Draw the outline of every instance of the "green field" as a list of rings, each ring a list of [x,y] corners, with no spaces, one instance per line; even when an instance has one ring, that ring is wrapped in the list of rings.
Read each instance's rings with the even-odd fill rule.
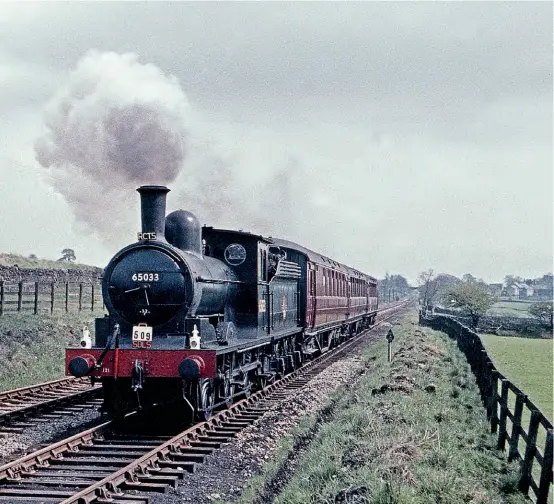
[[[554,418],[553,409],[553,341],[549,339],[535,339],[512,337],[505,337],[486,334],[481,336],[491,358],[494,362],[498,370],[523,391],[550,420]]]
[[[528,318],[532,317],[529,312],[529,308],[532,303],[530,302],[504,301],[499,301],[492,306],[485,315],[492,316],[519,317]]]

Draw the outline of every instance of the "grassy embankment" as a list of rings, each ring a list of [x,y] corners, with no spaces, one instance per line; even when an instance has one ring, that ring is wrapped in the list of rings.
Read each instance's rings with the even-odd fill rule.
[[[93,318],[102,315],[101,310],[93,313],[89,311],[78,313],[44,314],[34,315],[30,313],[7,313],[0,318],[0,377],[0,390],[10,389],[59,378],[64,377],[64,350],[67,345],[78,345],[83,325],[87,325],[93,336],[94,332]],[[92,266],[83,264],[41,259],[32,259],[16,254],[0,253],[0,265],[7,266],[17,265],[21,268],[36,268],[97,270]],[[60,304],[65,297],[65,293],[56,297]]]
[[[412,312],[401,325],[395,327],[394,358],[392,365],[386,362],[386,342],[382,341],[367,349],[365,370],[356,385],[336,391],[323,414],[305,418],[293,435],[283,440],[277,453],[265,467],[263,474],[253,479],[238,501],[243,504],[270,502],[282,503],[339,502],[383,504],[464,503],[522,503],[527,501],[516,490],[519,477],[518,466],[506,463],[504,455],[494,449],[497,440],[490,435],[485,411],[481,405],[474,378],[464,357],[448,337],[438,332],[417,327],[416,316]]]
[[[77,346],[80,340],[82,327],[87,325],[93,337],[94,333],[93,317],[102,314],[80,313],[76,312],[59,315],[36,315],[15,313],[7,314],[0,318],[0,360],[2,364],[0,368],[0,390],[6,390],[64,377],[64,350],[67,345]]]

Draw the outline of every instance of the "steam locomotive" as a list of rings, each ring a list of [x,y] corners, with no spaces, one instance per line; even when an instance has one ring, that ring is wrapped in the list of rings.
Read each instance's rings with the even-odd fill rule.
[[[161,403],[173,402],[192,412],[197,419],[208,419],[216,407],[229,407],[236,398],[245,396],[301,365],[305,360],[327,351],[347,338],[374,323],[377,310],[377,279],[289,241],[238,231],[201,227],[197,218],[189,211],[179,210],[166,215],[166,197],[169,189],[162,186],[142,186],[136,190],[140,193],[142,227],[137,241],[118,252],[106,267],[101,285],[108,316],[95,319],[95,344],[66,349],[66,374],[101,381],[104,389],[104,410],[111,417],[121,417],[128,411]]]

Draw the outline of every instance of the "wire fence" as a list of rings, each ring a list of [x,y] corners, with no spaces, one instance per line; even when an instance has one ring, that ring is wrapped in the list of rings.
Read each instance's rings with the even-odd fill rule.
[[[425,325],[444,332],[457,341],[457,345],[465,355],[475,375],[484,405],[487,409],[487,417],[491,425],[491,432],[498,435],[497,446],[498,450],[508,451],[508,461],[517,460],[521,461],[521,475],[518,488],[527,496],[532,490],[537,504],[547,504],[552,491],[553,473],[553,425],[528,397],[528,396],[497,370],[493,362],[488,355],[480,337],[474,332],[449,316],[424,316],[420,315],[420,325]]]
[[[42,313],[52,313],[61,311],[70,312],[103,310],[103,301],[100,283],[70,282],[22,282],[13,283],[0,281],[0,316],[11,313],[22,312],[37,314]]]

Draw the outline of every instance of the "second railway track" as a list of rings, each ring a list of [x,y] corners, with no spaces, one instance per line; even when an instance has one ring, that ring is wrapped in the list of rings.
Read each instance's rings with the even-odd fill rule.
[[[239,432],[262,416],[292,391],[303,387],[310,379],[346,353],[362,343],[365,335],[381,324],[383,319],[373,327],[352,338],[335,349],[318,357],[255,394],[234,404],[228,409],[217,413],[210,420],[197,424],[174,436],[151,436],[114,433],[112,422],[108,422],[65,439],[0,467],[0,502],[42,504],[146,504],[151,500],[147,492],[164,492],[187,472],[194,472],[195,465],[202,462],[206,456],[227,442]],[[381,317],[394,314],[401,305],[381,312]]]
[[[26,428],[35,426],[37,422],[54,420],[65,415],[74,415],[88,408],[100,406],[102,402],[102,391],[100,386],[93,387],[88,379],[65,378],[8,391],[0,392],[0,433],[22,433]]]

